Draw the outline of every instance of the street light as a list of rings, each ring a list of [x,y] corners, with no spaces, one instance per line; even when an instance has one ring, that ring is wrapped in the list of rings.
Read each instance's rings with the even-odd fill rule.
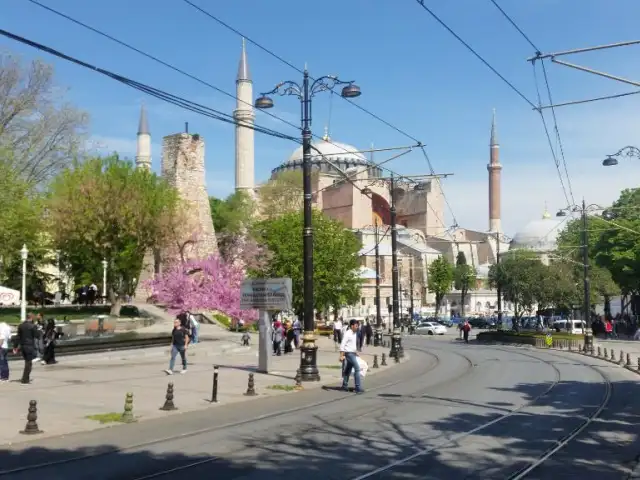
[[[108,263],[106,259],[103,259],[102,263],[103,269],[103,285],[102,292],[103,302],[106,303],[107,287],[107,271]]]
[[[619,157],[640,158],[640,149],[636,147],[632,146],[626,146],[621,149],[617,152],[613,154],[608,155],[602,162],[602,166],[614,166],[619,164],[618,160],[614,157]]]
[[[27,260],[29,252],[25,243],[20,251],[22,260],[22,281],[21,304],[21,322],[24,322],[26,319],[26,309],[27,305],[26,296],[26,286]]]
[[[325,91],[332,91],[338,85],[344,85],[340,94],[345,98],[354,98],[361,95],[360,89],[353,81],[345,82],[332,75],[324,76],[310,82],[309,71],[305,67],[302,85],[292,81],[281,82],[270,92],[263,93],[255,100],[255,107],[259,109],[268,109],[274,106],[273,99],[269,96],[277,93],[282,96],[291,95],[298,97],[301,103],[302,115],[301,121],[302,131],[303,161],[302,160],[303,174],[304,213],[303,240],[303,298],[304,326],[303,343],[301,347],[301,360],[300,365],[301,377],[302,381],[319,381],[320,377],[317,365],[317,347],[315,343],[314,326],[313,246],[312,205],[311,170],[311,141],[312,137],[311,126],[311,100],[315,94]]]

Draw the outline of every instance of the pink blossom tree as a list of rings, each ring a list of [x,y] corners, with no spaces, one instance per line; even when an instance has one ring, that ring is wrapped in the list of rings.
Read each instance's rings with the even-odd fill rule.
[[[158,302],[167,306],[172,313],[178,313],[183,311],[200,312],[210,310],[216,310],[230,317],[247,321],[254,321],[257,317],[257,311],[240,310],[241,286],[245,276],[242,268],[224,261],[220,256],[215,255],[206,259],[196,260],[177,261],[167,267],[152,280],[147,283]]]

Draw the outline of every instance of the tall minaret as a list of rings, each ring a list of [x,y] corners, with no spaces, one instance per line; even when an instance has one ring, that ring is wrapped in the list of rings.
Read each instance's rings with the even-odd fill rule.
[[[255,116],[253,109],[253,100],[252,85],[247,58],[245,41],[243,38],[242,45],[242,49],[236,82],[236,88],[237,106],[234,112],[234,119],[237,121],[235,133],[236,139],[235,162],[236,166],[235,185],[236,191],[243,190],[252,195],[254,187],[254,130],[247,127],[253,127]]]
[[[151,167],[151,137],[149,129],[146,110],[143,104],[141,107],[138,131],[137,136],[137,150],[135,159],[137,168],[144,168],[150,171]]]
[[[502,166],[499,160],[499,145],[497,136],[496,119],[495,109],[494,108],[492,122],[490,144],[490,161],[487,167],[489,174],[489,230],[492,232],[501,232],[501,172]]]

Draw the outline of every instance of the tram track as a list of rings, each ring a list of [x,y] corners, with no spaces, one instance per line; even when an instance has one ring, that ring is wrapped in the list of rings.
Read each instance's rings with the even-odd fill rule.
[[[309,409],[320,407],[331,404],[341,403],[353,398],[352,394],[347,396],[310,403],[290,409],[283,410],[252,417],[241,421],[207,427],[189,432],[165,437],[112,449],[108,451],[102,451],[46,462],[9,469],[0,470],[0,477],[3,477],[20,473],[33,472],[59,466],[73,464],[108,456],[121,454],[127,452],[157,445],[195,437],[246,425],[256,422],[283,417]],[[434,388],[455,381],[459,378],[469,374],[473,369],[473,361],[465,355],[457,354],[465,359],[467,365],[463,372],[456,377],[439,382],[429,387]],[[418,348],[411,348],[432,357],[436,360],[419,375],[423,377],[438,368],[441,364],[440,357],[430,350]],[[391,388],[409,382],[415,382],[415,379],[400,379],[368,389],[367,392],[373,392]],[[214,462],[219,458],[211,457],[197,463],[197,465]],[[371,412],[366,412],[359,416],[365,416]],[[114,428],[125,428],[128,426],[124,425]],[[157,478],[152,476],[139,478]]]

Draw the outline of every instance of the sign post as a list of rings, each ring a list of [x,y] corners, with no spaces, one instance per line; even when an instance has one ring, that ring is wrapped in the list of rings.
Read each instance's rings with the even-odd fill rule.
[[[272,347],[270,321],[270,311],[278,311],[291,309],[292,288],[292,282],[290,278],[274,278],[272,279],[248,279],[243,282],[241,290],[241,310],[255,309],[259,310],[259,360],[258,371],[261,373],[268,373]]]

